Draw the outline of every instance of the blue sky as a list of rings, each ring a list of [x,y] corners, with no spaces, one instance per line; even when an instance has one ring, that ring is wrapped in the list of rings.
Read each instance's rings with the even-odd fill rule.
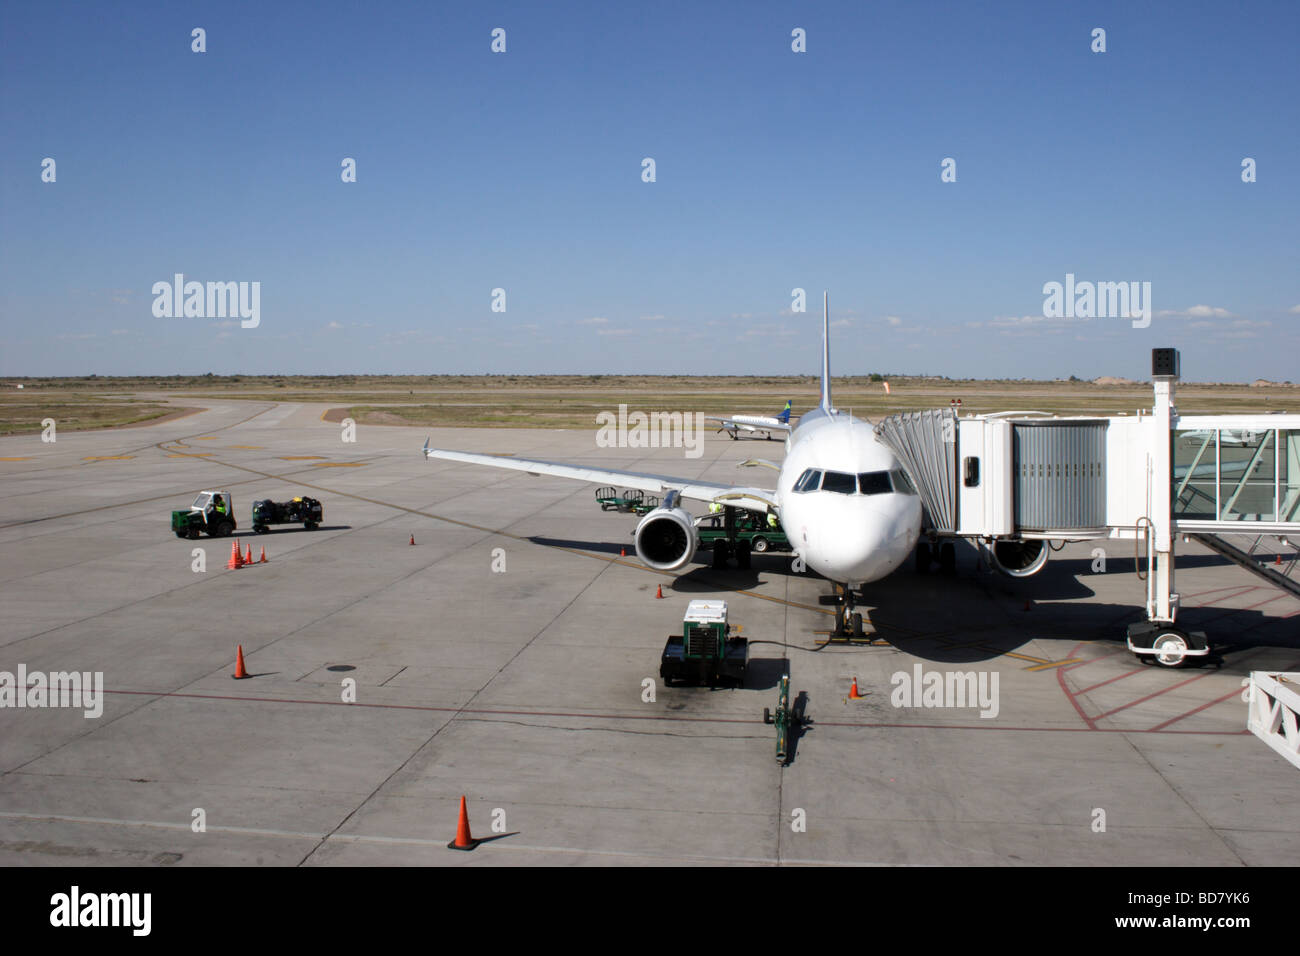
[[[5,4],[0,21],[0,374],[588,372],[810,374],[817,370],[821,289],[830,290],[837,374],[885,371],[979,377],[1146,376],[1151,346],[1181,347],[1185,377],[1198,380],[1300,379],[1299,60],[1300,4],[1278,3],[783,3],[264,4]],[[1045,319],[1043,286],[1070,273],[1080,281],[1151,282],[1153,318],[1145,330],[1122,318]],[[261,282],[259,327],[212,318],[154,317],[152,286],[178,273],[190,280]],[[791,314],[793,288],[807,289],[808,313]],[[343,157],[357,160],[357,183],[340,181]],[[191,52],[192,28],[206,29],[207,53]],[[490,52],[493,28],[506,29],[506,53]],[[1256,160],[1257,182],[1241,182],[1242,158]],[[793,28],[806,30],[807,53],[791,52]],[[956,160],[956,183],[939,181],[944,158]],[[1093,28],[1106,29],[1106,53],[1091,52]],[[43,158],[56,160],[57,182],[41,182]],[[657,181],[642,182],[642,158],[655,159]],[[492,312],[492,289],[506,289],[506,312]]]

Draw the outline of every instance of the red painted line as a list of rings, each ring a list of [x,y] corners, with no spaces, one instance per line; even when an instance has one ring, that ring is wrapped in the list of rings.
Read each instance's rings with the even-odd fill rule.
[[[1215,622],[1239,612],[1256,609],[1264,605],[1289,596],[1286,594],[1278,594],[1252,605],[1236,608],[1224,609],[1224,613],[1212,617],[1202,622],[1198,622],[1198,626]]]
[[[1094,720],[1088,716],[1077,700],[1075,695],[1070,691],[1066,683],[1064,674],[1067,668],[1057,668],[1058,685],[1080,718],[1087,725],[1087,729],[1091,731],[1097,730]],[[1074,656],[1082,645],[1081,641],[1067,654],[1067,658]]]
[[[1223,591],[1231,590],[1237,592],[1228,597],[1234,597],[1241,593],[1243,593],[1261,588],[1264,585],[1235,585],[1215,588],[1186,595],[1188,599]],[[1213,606],[1211,605],[1197,605],[1200,606]]]
[[[1237,688],[1223,696],[1205,703],[1185,713],[1170,719],[1152,728],[1151,731],[1159,731],[1173,723],[1200,712],[1219,703],[1223,702],[1235,696],[1239,696],[1243,688]]]
[[[1133,674],[1140,673],[1148,669],[1146,666],[1139,666],[1131,670],[1126,671],[1116,676],[1079,690],[1076,694],[1084,694],[1093,690],[1124,678]]]
[[[1086,666],[1091,663],[1105,659],[1126,652],[1126,649],[1118,649],[1087,659],[1075,664],[1064,667],[1061,670],[1070,671]]]
[[[1173,690],[1209,676],[1213,672],[1207,671],[1180,682],[1173,684],[1116,708],[1098,715],[1094,719],[1099,720]]]
[[[104,692],[128,695],[285,704],[312,704],[325,706],[382,709],[392,709],[459,714],[510,716],[572,717],[601,719],[640,720],[659,720],[681,722],[751,723],[762,719],[735,718],[613,714],[512,710],[479,709],[425,705],[410,705],[371,703],[346,703],[342,701],[199,694],[195,693],[107,690]]]
[[[225,701],[283,704],[310,704],[342,707],[407,710],[450,713],[456,715],[518,716],[549,717],[740,724],[762,723],[761,718],[696,717],[485,709],[478,709],[416,705],[349,703],[334,701],[168,692],[107,690],[103,693],[164,698],[171,697]],[[829,721],[817,720],[811,726],[868,729],[980,730],[1042,733],[1046,732],[1154,733],[1150,730],[1086,727],[1002,726],[991,724],[945,724]],[[1251,731],[1243,729],[1236,731],[1158,731],[1164,733],[1218,736],[1236,736],[1249,735]]]

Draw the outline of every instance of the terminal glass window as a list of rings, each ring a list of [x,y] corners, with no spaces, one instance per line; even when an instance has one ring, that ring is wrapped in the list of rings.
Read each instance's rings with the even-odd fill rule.
[[[1279,432],[1279,455],[1278,459],[1279,477],[1278,495],[1279,499],[1279,521],[1292,522],[1300,521],[1300,430],[1293,429]]]
[[[803,492],[814,491],[820,486],[822,474],[819,470],[813,469],[807,469],[800,477],[792,489],[796,492]]]
[[[1218,460],[1217,433],[1214,429],[1176,431],[1174,436],[1173,465],[1173,512],[1176,517],[1189,519],[1215,520],[1217,515],[1216,480]]]
[[[1277,484],[1277,430],[1220,429],[1219,434],[1219,521],[1275,521],[1275,491]]]
[[[827,471],[824,476],[822,484],[822,490],[848,495],[856,494],[857,486],[856,477],[852,474]]]

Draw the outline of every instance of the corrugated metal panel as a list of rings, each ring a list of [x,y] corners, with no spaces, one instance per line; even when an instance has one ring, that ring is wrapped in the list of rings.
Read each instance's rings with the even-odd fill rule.
[[[1048,531],[1101,530],[1106,524],[1106,423],[1105,419],[1081,421],[1013,422],[1013,468],[1015,484],[1015,525],[1018,530],[1044,532]]]
[[[954,409],[937,409],[895,415],[882,420],[875,428],[876,436],[893,451],[917,489],[926,512],[925,526],[941,532],[956,532],[956,475],[957,415]]]

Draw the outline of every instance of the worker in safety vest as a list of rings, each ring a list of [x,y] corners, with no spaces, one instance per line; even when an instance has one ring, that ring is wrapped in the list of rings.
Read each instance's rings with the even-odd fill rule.
[[[218,494],[213,496],[210,506],[212,513],[210,520],[214,519],[218,520],[228,514],[228,510],[225,502],[222,496]]]
[[[711,502],[709,506],[709,510],[711,514],[715,514],[720,513],[723,509],[721,504],[717,502]]]
[[[778,520],[777,515],[773,512],[768,512],[767,521],[769,528],[775,529],[778,525]]]

